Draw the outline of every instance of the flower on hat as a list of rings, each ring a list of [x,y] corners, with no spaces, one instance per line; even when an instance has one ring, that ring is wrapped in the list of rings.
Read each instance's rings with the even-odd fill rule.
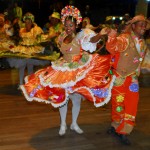
[[[77,25],[78,24],[82,21],[82,17],[80,12],[76,7],[68,5],[67,7],[66,5],[66,7],[62,9],[61,14],[61,19],[63,24],[64,24],[66,17],[70,16],[74,17],[77,21]]]

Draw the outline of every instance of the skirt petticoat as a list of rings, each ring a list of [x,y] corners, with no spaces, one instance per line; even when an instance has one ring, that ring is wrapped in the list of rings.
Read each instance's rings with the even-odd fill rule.
[[[46,60],[32,59],[31,58],[27,60],[27,63],[35,66],[44,66],[50,64],[50,61]]]
[[[11,68],[18,68],[16,69],[26,66],[27,62],[27,59],[25,58],[7,58],[7,60]]]
[[[14,68],[18,68],[16,69],[23,67],[27,65],[40,66],[44,66],[50,64],[50,61],[46,60],[33,59],[29,58],[7,58],[8,64],[9,62],[10,67]]]
[[[76,62],[69,63],[65,62],[61,57],[58,61],[56,61],[51,64],[53,65],[46,68],[40,70],[31,75],[27,76],[25,79],[25,84],[20,86],[22,91],[28,101],[33,101],[44,102],[50,104],[54,107],[59,107],[63,106],[67,102],[69,98],[69,94],[73,93],[77,93],[82,95],[86,99],[94,103],[95,106],[98,107],[103,105],[109,102],[111,95],[111,90],[113,83],[114,79],[112,75],[109,73],[110,69],[111,56],[107,55],[101,56],[97,54],[88,55],[83,55],[81,59]]]

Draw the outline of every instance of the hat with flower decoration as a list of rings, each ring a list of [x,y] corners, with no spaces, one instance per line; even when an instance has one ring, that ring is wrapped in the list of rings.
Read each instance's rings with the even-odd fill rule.
[[[63,25],[67,16],[68,17],[71,16],[77,20],[77,25],[80,24],[81,20],[82,22],[82,17],[80,12],[78,8],[77,8],[73,6],[69,5],[65,7],[64,7],[61,12],[61,18]]]

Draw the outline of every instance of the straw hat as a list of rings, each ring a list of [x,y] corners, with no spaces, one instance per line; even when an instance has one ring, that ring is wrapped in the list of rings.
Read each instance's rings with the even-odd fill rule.
[[[60,14],[57,12],[53,12],[51,16],[50,15],[50,19],[52,17],[60,20]]]
[[[131,26],[133,24],[140,21],[143,21],[147,23],[146,28],[146,30],[150,29],[150,20],[149,20],[145,17],[142,15],[138,15],[134,17],[126,23],[126,27],[125,31],[130,31],[132,29]]]
[[[109,21],[112,20],[112,16],[107,16],[105,20],[105,21]]]

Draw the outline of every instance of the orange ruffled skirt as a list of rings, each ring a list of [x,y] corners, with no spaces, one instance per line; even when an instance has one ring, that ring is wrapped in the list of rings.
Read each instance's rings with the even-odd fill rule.
[[[26,83],[23,85],[21,85],[21,90],[22,90],[25,97],[28,101],[33,101],[44,102],[50,104],[55,107],[60,107],[62,106],[68,101],[70,92],[71,93],[78,93],[82,95],[86,99],[94,103],[95,106],[97,107],[101,106],[105,104],[110,100],[111,94],[112,85],[114,80],[112,75],[110,74],[111,62],[111,57],[112,56],[108,55],[91,54],[90,56],[89,54],[89,59],[84,64],[73,68],[69,67],[63,64],[65,64],[62,59],[58,61],[63,63],[57,63],[57,62],[46,68],[40,70],[31,75],[26,77],[25,80]],[[70,67],[73,64],[69,64]]]

